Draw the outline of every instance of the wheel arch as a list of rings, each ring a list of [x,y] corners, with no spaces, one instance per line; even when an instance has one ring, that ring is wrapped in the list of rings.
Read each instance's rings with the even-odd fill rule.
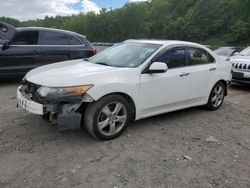
[[[121,96],[128,101],[128,102],[131,107],[132,112],[131,117],[132,120],[135,120],[136,116],[136,106],[134,101],[132,97],[129,95],[123,92],[111,92],[113,93],[109,93],[104,95],[100,97],[96,100],[95,101],[101,100],[103,98],[110,95],[119,95]],[[80,112],[85,113],[85,111],[87,107],[90,103],[87,102],[83,102],[79,109],[79,111],[82,111]]]
[[[211,86],[210,90],[208,91],[210,92],[206,100],[208,102],[210,94],[211,94],[212,90],[216,84],[220,82],[223,83],[224,87],[225,85],[225,92],[226,90],[225,96],[227,96],[228,92],[227,81],[223,79],[218,79],[218,80],[214,82]]]
[[[213,88],[217,83],[221,82],[221,84],[222,82],[225,87],[225,93],[226,91],[225,95],[226,97],[228,93],[228,89],[227,85],[228,87],[227,81],[226,81],[222,79],[218,81],[214,84]]]
[[[136,114],[136,106],[134,101],[132,97],[126,93],[122,92],[111,92],[113,93],[109,93],[105,95],[98,99],[98,100],[102,99],[102,98],[107,96],[110,95],[119,95],[126,99],[131,107],[132,112],[131,119],[134,120],[135,120]]]

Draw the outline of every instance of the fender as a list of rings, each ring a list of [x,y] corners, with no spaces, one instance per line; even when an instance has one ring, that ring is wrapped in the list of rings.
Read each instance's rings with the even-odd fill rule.
[[[96,86],[87,92],[88,96],[89,95],[96,101],[105,96],[109,94],[116,93],[123,93],[129,96],[134,102],[135,106],[138,106],[138,104],[137,104],[139,100],[138,100],[140,88],[139,85],[139,81],[129,85],[124,83],[108,83],[104,85]]]
[[[212,91],[212,89],[217,82],[222,80],[228,83],[229,82],[231,81],[231,67],[230,63],[229,65],[226,71],[225,72],[225,67],[220,65],[221,64],[218,64],[217,69],[217,73],[215,77],[214,76],[212,82],[211,80],[210,91]],[[207,100],[208,102],[209,96],[208,94]],[[227,63],[229,62],[224,62]]]

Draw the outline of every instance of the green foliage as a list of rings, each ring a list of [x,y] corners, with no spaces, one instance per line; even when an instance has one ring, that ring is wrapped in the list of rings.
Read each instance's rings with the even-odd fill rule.
[[[249,37],[249,32],[250,24],[241,20],[238,21],[234,24],[233,24],[231,28],[232,36],[231,41],[233,42],[235,41],[240,44],[244,44],[246,40],[247,41]]]
[[[21,23],[17,20],[12,18],[4,17],[0,17],[0,21],[2,21],[12,25],[16,27],[18,27],[20,24]]]
[[[32,20],[21,22],[15,19],[3,17],[0,20],[19,27],[24,26],[36,26],[57,28],[71,30],[87,36],[90,41],[107,42],[117,42],[125,40],[129,38],[141,38],[170,39],[185,40],[204,43],[212,45],[249,45],[250,41],[250,0],[162,0],[151,0],[150,2],[132,3],[128,3],[123,7],[119,9],[109,10],[103,9],[99,14],[91,13],[68,16],[45,17],[44,19]]]

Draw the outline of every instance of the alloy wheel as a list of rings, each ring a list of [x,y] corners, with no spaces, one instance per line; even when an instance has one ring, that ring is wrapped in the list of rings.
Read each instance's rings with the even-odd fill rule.
[[[221,85],[217,85],[214,89],[212,95],[212,97],[211,102],[214,108],[215,108],[219,107],[222,103],[224,98],[224,90],[222,86]]]
[[[101,110],[98,116],[98,123],[97,121],[99,131],[104,135],[108,136],[112,136],[118,133],[124,126],[127,120],[127,111],[125,107],[122,103],[118,102],[114,102],[104,106]]]

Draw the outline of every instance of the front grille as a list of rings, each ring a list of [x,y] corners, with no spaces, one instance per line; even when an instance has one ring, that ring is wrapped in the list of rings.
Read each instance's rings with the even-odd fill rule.
[[[233,63],[232,65],[236,70],[245,71],[250,71],[250,64],[248,65],[249,64],[239,63]]]

